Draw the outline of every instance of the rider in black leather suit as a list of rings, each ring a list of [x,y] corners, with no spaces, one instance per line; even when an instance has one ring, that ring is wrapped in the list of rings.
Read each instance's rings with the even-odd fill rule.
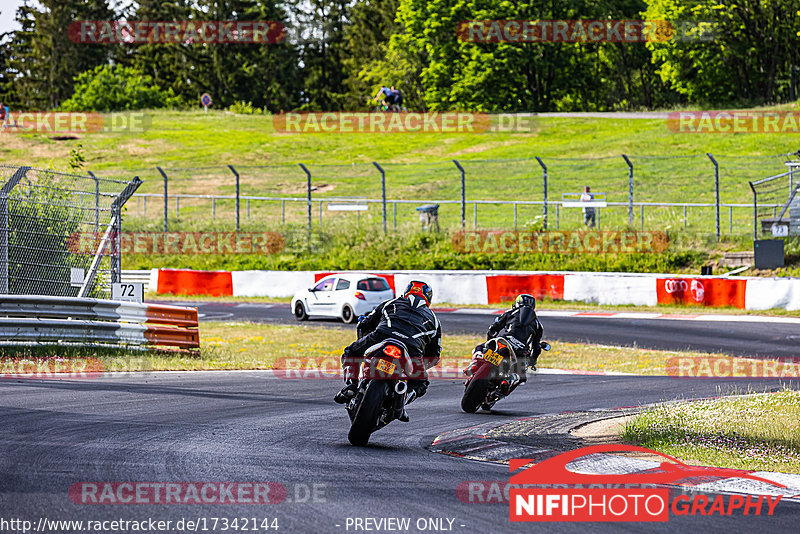
[[[487,340],[500,336],[505,338],[513,347],[518,358],[523,362],[512,376],[512,381],[506,394],[510,394],[518,385],[527,381],[526,369],[529,365],[535,371],[535,365],[542,350],[540,344],[543,334],[543,328],[535,313],[535,298],[528,294],[521,294],[516,298],[514,306],[496,319],[487,332]],[[484,353],[484,344],[480,344],[473,350],[473,362],[476,355]],[[464,372],[469,374],[472,364]]]

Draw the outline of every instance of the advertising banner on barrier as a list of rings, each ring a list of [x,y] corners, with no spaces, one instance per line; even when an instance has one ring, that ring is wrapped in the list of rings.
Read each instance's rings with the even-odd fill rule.
[[[718,307],[732,307],[745,309],[746,280],[736,280],[713,278],[658,278],[656,287],[658,304],[685,304]]]

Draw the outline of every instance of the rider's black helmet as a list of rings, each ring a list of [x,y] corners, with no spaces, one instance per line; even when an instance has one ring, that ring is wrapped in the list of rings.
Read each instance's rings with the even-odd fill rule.
[[[516,299],[514,304],[514,308],[518,308],[524,306],[530,307],[531,309],[535,309],[536,301],[532,295],[528,294],[520,294]]]

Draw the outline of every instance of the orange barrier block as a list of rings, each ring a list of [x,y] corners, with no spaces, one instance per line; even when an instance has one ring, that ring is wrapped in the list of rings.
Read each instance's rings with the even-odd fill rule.
[[[538,274],[534,275],[504,275],[486,276],[488,303],[493,304],[512,301],[520,294],[527,293],[539,298],[547,297],[556,300],[562,300],[564,296],[564,275]]]
[[[189,349],[192,348],[200,348],[199,330],[190,328],[180,328],[164,326],[146,325],[145,337],[151,345],[168,346],[172,346]]]
[[[157,293],[162,294],[190,295],[233,296],[232,274],[227,271],[202,271],[175,269],[160,269],[158,275]]]

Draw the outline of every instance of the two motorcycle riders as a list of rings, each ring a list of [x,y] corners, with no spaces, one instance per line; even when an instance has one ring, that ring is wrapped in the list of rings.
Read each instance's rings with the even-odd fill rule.
[[[439,363],[441,348],[441,326],[435,315],[429,308],[432,297],[432,290],[428,284],[420,281],[411,281],[401,296],[381,304],[359,322],[357,331],[358,339],[344,349],[341,359],[345,386],[334,398],[337,403],[346,404],[357,392],[359,366],[366,356],[387,338],[400,338],[407,347],[414,367],[413,376],[422,377],[408,381],[409,394],[406,404],[424,395],[428,387],[427,370]],[[516,299],[512,308],[496,318],[487,333],[487,340],[500,336],[504,337],[512,346],[521,364],[512,375],[504,395],[508,395],[520,384],[527,380],[526,369],[529,365],[533,370],[541,350],[540,343],[544,330],[536,315],[534,297],[528,294],[521,294]],[[475,346],[472,361],[464,372],[469,377],[477,358],[484,353],[484,343]],[[405,410],[399,420],[409,421]]]

